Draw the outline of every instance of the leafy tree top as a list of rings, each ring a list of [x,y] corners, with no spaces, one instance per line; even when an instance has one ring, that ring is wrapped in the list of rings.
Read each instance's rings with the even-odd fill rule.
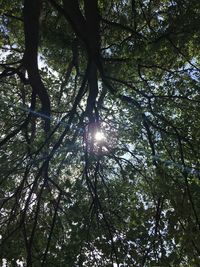
[[[0,43],[1,47],[0,78],[1,97],[0,102],[0,165],[1,169],[0,188],[0,258],[5,266],[74,266],[199,266],[200,262],[200,168],[199,163],[200,133],[199,56],[200,2],[196,0],[158,0],[154,1],[128,0],[82,0],[45,0],[25,1],[14,0],[1,3]]]

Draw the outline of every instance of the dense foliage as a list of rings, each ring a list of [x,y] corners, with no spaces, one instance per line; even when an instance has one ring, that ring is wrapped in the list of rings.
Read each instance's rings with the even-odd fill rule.
[[[55,267],[98,266],[200,266],[200,81],[200,0],[98,0],[23,0],[7,1],[0,3],[1,14],[0,35],[1,52],[0,75],[0,171],[0,258],[2,266]]]

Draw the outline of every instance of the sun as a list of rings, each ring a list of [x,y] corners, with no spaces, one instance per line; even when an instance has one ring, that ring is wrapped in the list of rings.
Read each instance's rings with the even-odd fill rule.
[[[106,138],[103,132],[99,132],[99,131],[95,133],[95,140],[98,141],[102,141],[106,139]]]
[[[90,154],[101,155],[106,155],[108,154],[115,148],[117,140],[116,129],[116,127],[112,127],[112,125],[103,121],[99,122],[91,123],[89,123],[86,125],[83,137],[84,145],[86,149]]]

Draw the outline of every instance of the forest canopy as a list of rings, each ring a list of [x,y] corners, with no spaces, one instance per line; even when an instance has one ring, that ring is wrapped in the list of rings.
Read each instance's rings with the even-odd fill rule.
[[[5,0],[0,3],[0,169],[0,261],[2,266],[59,267],[104,266],[108,267],[161,266],[200,266],[200,0],[194,0],[91,0],[15,0],[11,1]]]

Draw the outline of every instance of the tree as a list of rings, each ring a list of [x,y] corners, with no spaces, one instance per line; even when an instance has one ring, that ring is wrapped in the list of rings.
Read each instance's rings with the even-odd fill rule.
[[[0,258],[5,266],[145,266],[200,266],[200,152],[200,133],[199,128],[200,120],[199,67],[200,2],[196,0],[158,0],[154,1],[128,0],[92,0],[45,0],[25,1],[14,0],[1,2],[1,51],[0,76],[1,80],[0,157],[1,174],[0,183]]]

